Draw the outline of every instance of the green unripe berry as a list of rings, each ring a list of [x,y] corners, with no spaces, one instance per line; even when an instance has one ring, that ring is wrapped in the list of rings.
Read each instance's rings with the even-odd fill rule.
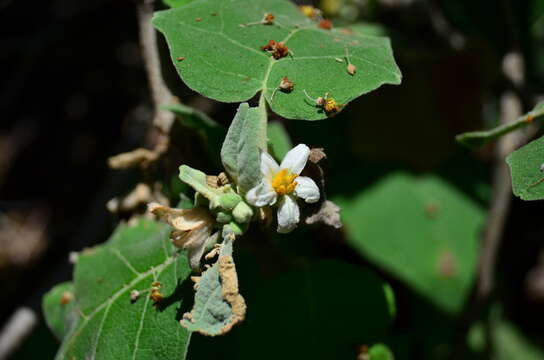
[[[247,223],[252,219],[253,215],[253,211],[250,206],[245,203],[244,201],[240,201],[233,210],[232,214],[236,222],[241,223]]]
[[[221,211],[219,211],[216,216],[216,221],[219,223],[225,224],[230,222],[232,221],[232,217],[230,213]]]
[[[222,195],[219,199],[219,206],[223,209],[229,211],[233,210],[240,202],[242,199],[238,194],[234,193],[229,193]]]

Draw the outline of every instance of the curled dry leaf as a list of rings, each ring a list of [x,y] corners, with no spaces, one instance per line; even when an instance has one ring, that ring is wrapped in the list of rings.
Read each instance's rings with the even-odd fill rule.
[[[325,159],[327,156],[325,152],[324,153],[324,148],[313,148],[310,150],[309,161],[311,162],[315,164],[316,164],[323,159]]]
[[[221,255],[218,260],[219,266],[219,272],[222,283],[222,294],[224,298],[231,306],[233,315],[232,314],[231,322],[225,325],[225,327],[221,330],[220,334],[223,334],[229,331],[236,324],[244,320],[246,312],[246,306],[244,298],[239,293],[238,280],[235,265],[232,256],[228,255]]]
[[[115,169],[127,169],[136,166],[147,167],[151,163],[157,160],[162,153],[159,151],[154,151],[142,148],[139,148],[132,151],[120,154],[113,156],[108,159],[108,164],[110,168]]]
[[[308,225],[319,223],[323,223],[336,229],[342,228],[342,223],[340,217],[340,207],[331,201],[325,200],[321,205],[320,209],[315,213],[307,217],[305,221]]]
[[[190,209],[174,209],[155,203],[150,203],[147,210],[152,213],[174,228],[171,235],[171,240],[176,247],[188,250],[188,255],[191,268],[195,271],[200,271],[200,261],[208,243],[216,237],[211,235],[214,222],[212,217],[205,208],[197,207]]]

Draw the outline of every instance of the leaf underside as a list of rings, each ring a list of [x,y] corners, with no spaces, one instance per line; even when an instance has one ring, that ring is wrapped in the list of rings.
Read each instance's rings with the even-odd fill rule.
[[[371,91],[384,84],[400,84],[401,74],[394,60],[388,38],[357,34],[341,29],[325,30],[318,27],[317,23],[307,18],[290,2],[283,0],[200,0],[175,9],[157,12],[152,23],[165,35],[173,63],[184,82],[192,89],[215,100],[226,102],[242,102],[251,98],[261,90],[273,111],[286,118],[312,120],[324,119],[328,116],[303,94],[305,89],[313,99],[328,93],[340,104],[345,104],[363,94]],[[284,41],[290,52],[289,56],[276,60],[269,54],[261,49],[269,40]],[[271,97],[285,75],[296,84],[291,92],[276,91],[272,102]],[[274,25],[239,26],[248,23],[260,21],[268,11],[275,15]],[[348,74],[346,68],[346,50],[350,60],[358,69],[354,76]],[[345,60],[338,63],[337,58]]]
[[[180,286],[190,274],[190,269],[184,252],[173,257],[174,249],[169,240],[170,227],[147,220],[141,219],[133,226],[121,225],[107,243],[84,251],[79,254],[75,270],[73,286],[75,306],[71,317],[76,319],[71,326],[66,326],[57,334],[63,338],[62,346],[56,356],[57,360],[88,359],[132,359],[184,359],[191,334],[178,323],[178,310],[181,299]],[[154,307],[148,291],[153,281],[161,281],[161,292],[165,299]],[[130,294],[133,289],[142,292],[137,301],[131,302]],[[50,301],[48,306],[44,307],[46,314],[51,314],[56,305]],[[56,299],[51,294],[59,293],[56,287],[49,295],[49,299]],[[57,302],[56,307],[67,306]]]

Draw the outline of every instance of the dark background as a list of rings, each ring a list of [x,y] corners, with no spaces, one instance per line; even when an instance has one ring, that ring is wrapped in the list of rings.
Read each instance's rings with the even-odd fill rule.
[[[0,0],[1,81],[0,86],[0,273],[3,295],[0,299],[0,323],[4,323],[16,308],[24,305],[39,310],[42,294],[56,283],[71,279],[68,253],[105,241],[120,218],[106,211],[105,203],[111,198],[127,192],[146,174],[139,170],[113,171],[107,167],[107,157],[144,145],[152,113],[150,95],[139,49],[135,6],[132,1],[75,1],[65,0],[28,2]],[[397,87],[385,86],[353,103],[339,116],[327,121],[312,123],[284,122],[294,142],[301,141],[331,149],[327,166],[329,194],[345,194],[370,184],[393,169],[403,169],[414,173],[433,172],[445,177],[486,207],[490,198],[491,161],[492,145],[473,152],[455,144],[454,136],[461,132],[491,126],[496,123],[499,94],[513,86],[501,73],[501,59],[506,52],[519,49],[526,61],[526,83],[517,91],[527,111],[533,100],[544,88],[544,30],[542,1],[368,1],[357,7],[359,19],[381,23],[391,37],[396,60],[403,73],[403,84]],[[544,312],[544,277],[527,277],[539,264],[539,254],[542,250],[542,202],[524,202],[514,199],[500,252],[498,297],[503,302],[506,315],[538,344],[544,339],[544,329],[540,323]],[[171,89],[183,102],[202,109],[219,122],[228,126],[236,105],[214,103],[193,93],[182,84],[171,65],[164,60],[164,75]],[[42,322],[13,359],[28,359],[52,357],[58,345]],[[178,150],[171,153],[173,163],[186,159],[209,164],[202,156],[197,138],[188,130],[174,130],[179,136]],[[330,235],[318,233],[315,252],[328,252],[353,262],[366,262],[349,249],[330,240]],[[394,279],[387,279],[393,283],[401,306],[409,291]],[[333,175],[350,166],[358,182]],[[399,319],[396,329],[409,328],[418,321],[414,319]],[[459,34],[464,40],[463,47],[452,46],[451,34]],[[425,349],[398,358],[428,357]],[[438,17],[447,23],[445,30],[435,23]],[[168,178],[167,169],[157,169],[161,177]],[[339,13],[334,21],[350,21]],[[161,51],[167,50],[160,36]]]

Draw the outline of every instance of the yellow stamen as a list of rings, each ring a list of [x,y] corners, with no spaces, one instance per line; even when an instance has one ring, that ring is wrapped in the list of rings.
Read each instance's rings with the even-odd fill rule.
[[[283,195],[292,193],[295,189],[297,182],[294,181],[298,175],[289,173],[288,169],[282,169],[273,177],[272,182],[272,187],[278,194]]]

